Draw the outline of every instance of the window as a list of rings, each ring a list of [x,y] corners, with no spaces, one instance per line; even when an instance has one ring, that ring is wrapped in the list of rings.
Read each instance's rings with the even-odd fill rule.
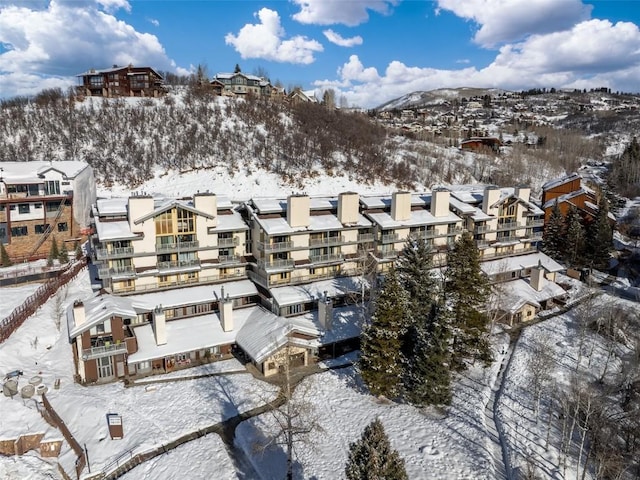
[[[47,202],[46,205],[46,211],[49,212],[56,212],[59,210],[61,206],[61,202],[57,201],[53,202]]]
[[[14,211],[16,210],[16,206],[14,205],[10,205],[10,211]]]
[[[28,204],[19,204],[18,207],[19,213],[22,214],[26,214],[30,213],[30,205]]]
[[[177,362],[180,363],[186,362],[189,358],[188,354],[186,354],[182,353],[184,354],[179,354],[175,357]]]
[[[100,324],[96,325],[96,332],[99,334],[101,334],[105,332],[105,329],[104,324]]]
[[[92,87],[102,87],[103,83],[103,79],[102,76],[96,76],[90,76],[89,78],[89,82]]]
[[[12,227],[11,230],[11,236],[14,237],[27,236],[28,234],[27,230],[27,226],[19,226],[17,227]]]
[[[98,369],[98,375],[100,378],[104,378],[113,377],[112,357],[103,357],[97,359]]]
[[[150,361],[146,361],[142,362],[139,362],[137,365],[138,370],[142,371],[144,370],[148,370],[151,368],[151,364]]]
[[[59,195],[60,193],[60,182],[58,181],[45,181],[45,195]]]
[[[42,203],[35,203],[34,205],[34,209],[42,209],[43,207]]]
[[[62,223],[58,223],[57,226],[58,232],[64,232],[68,231],[68,223],[66,222],[60,222]]]
[[[49,228],[49,224],[36,224],[34,228],[36,234],[45,234]]]
[[[156,235],[161,235],[172,234],[173,232],[172,212],[170,210],[159,215],[155,219]]]

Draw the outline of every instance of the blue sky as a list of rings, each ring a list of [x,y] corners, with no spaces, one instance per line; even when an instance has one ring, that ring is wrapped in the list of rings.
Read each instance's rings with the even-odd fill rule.
[[[247,73],[265,70],[273,82],[280,81],[285,87],[300,86],[306,90],[332,88],[352,105],[371,107],[412,91],[461,86],[503,88],[513,90],[541,87],[588,88],[602,86],[624,91],[640,92],[640,0],[290,0],[268,1],[239,0],[0,0],[0,97],[32,94],[43,88],[75,85],[74,75],[88,69],[129,64],[152,66],[158,70],[188,73],[199,64],[206,65],[210,75],[231,71],[237,63]]]

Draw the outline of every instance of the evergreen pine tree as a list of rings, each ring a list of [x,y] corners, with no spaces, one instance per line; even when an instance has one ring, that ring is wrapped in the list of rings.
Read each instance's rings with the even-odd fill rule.
[[[65,242],[62,242],[58,258],[59,262],[64,264],[68,263],[69,260],[67,247]]]
[[[432,272],[432,254],[429,246],[424,239],[409,239],[397,263],[397,269],[402,283],[409,296],[410,306],[410,322],[403,338],[403,397],[412,404],[422,406],[432,404],[446,404],[450,402],[450,370],[448,364],[448,324],[442,322],[443,318],[438,318],[436,305],[438,298],[437,284]]]
[[[0,266],[4,267],[13,265],[8,254],[2,242],[0,242]]]
[[[566,244],[565,257],[568,263],[573,266],[577,266],[578,263],[584,256],[585,229],[582,223],[582,219],[577,209],[574,205],[571,205],[565,220],[566,226]]]
[[[594,268],[602,270],[608,270],[610,258],[610,254],[613,247],[612,242],[612,230],[609,221],[609,213],[607,200],[602,194],[599,201],[598,211],[593,221],[588,226],[586,232],[586,256],[590,265]]]
[[[376,419],[366,427],[360,439],[350,445],[348,458],[345,470],[346,480],[408,480],[404,461],[396,450],[392,449],[388,437],[380,420]]]
[[[54,260],[58,259],[59,255],[59,251],[57,241],[55,237],[53,235],[51,245],[49,253],[47,260],[47,266],[53,266]]]
[[[83,255],[82,248],[79,242],[77,241],[76,240],[74,247],[75,255],[75,259],[76,261],[82,258]]]
[[[487,279],[481,270],[478,251],[473,238],[469,232],[465,232],[455,243],[454,248],[447,254],[447,265],[445,293],[446,297],[446,308],[450,308],[452,328],[452,356],[451,361],[453,369],[465,369],[465,360],[474,360],[479,359],[486,363],[491,363],[491,353],[488,338],[488,326],[489,320],[485,311],[488,298],[491,290]]]
[[[557,200],[552,209],[549,219],[545,224],[543,234],[543,245],[542,250],[552,258],[560,260],[564,256],[565,246],[564,233],[565,235],[565,219],[561,212]]]
[[[401,342],[406,329],[409,302],[408,297],[399,280],[397,272],[393,268],[386,276],[380,292],[375,302],[374,311],[370,324],[364,327],[361,339],[361,355],[359,363],[359,369],[363,380],[373,394],[394,397],[398,395],[402,370],[401,357]]]

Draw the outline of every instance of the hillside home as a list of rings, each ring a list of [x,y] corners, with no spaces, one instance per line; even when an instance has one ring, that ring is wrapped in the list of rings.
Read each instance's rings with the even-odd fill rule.
[[[597,206],[598,202],[596,192],[585,184],[582,177],[578,173],[574,173],[547,182],[542,187],[543,192],[542,197],[542,205],[545,212],[545,221],[549,218],[556,202],[562,214],[566,216],[569,211],[571,205],[576,206],[582,217],[589,221],[594,218],[598,208]]]
[[[245,74],[241,72],[235,73],[219,73],[215,75],[214,79],[210,82],[215,91],[219,91],[223,95],[245,96],[251,94],[258,96],[270,97],[274,88],[266,78]]]
[[[494,152],[498,152],[500,150],[501,142],[499,138],[495,137],[471,137],[460,142],[460,149],[463,150],[475,151],[490,150]]]
[[[76,88],[77,93],[84,96],[115,97],[159,97],[166,93],[163,77],[151,67],[136,67],[129,65],[124,67],[115,65],[111,68],[98,70],[92,69],[75,76],[79,79],[79,84]]]
[[[235,207],[228,199],[208,193],[201,193],[185,198],[168,198],[137,195],[126,198],[99,199],[92,210],[95,229],[91,244],[93,257],[98,266],[98,277],[110,293],[129,294],[152,290],[161,290],[189,284],[207,284],[245,277],[247,263],[245,259],[248,227]]]
[[[13,262],[34,258],[46,258],[54,237],[57,242],[71,242],[67,249],[72,250],[73,243],[87,233],[91,205],[95,202],[96,188],[92,169],[87,163],[78,161],[59,161],[53,162],[34,161],[30,162],[1,162],[0,167],[0,239]]]
[[[315,95],[315,91],[313,90],[304,91],[299,88],[295,88],[286,97],[289,102],[294,104],[301,103],[320,103]]]

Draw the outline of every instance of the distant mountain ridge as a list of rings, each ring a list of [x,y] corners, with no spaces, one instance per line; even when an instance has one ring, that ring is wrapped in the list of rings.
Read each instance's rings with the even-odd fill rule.
[[[449,100],[476,97],[481,97],[485,95],[496,95],[510,92],[507,90],[492,88],[460,87],[458,88],[443,88],[427,91],[418,91],[409,93],[378,106],[373,110],[380,111],[386,111],[411,108],[418,108],[442,104]]]

